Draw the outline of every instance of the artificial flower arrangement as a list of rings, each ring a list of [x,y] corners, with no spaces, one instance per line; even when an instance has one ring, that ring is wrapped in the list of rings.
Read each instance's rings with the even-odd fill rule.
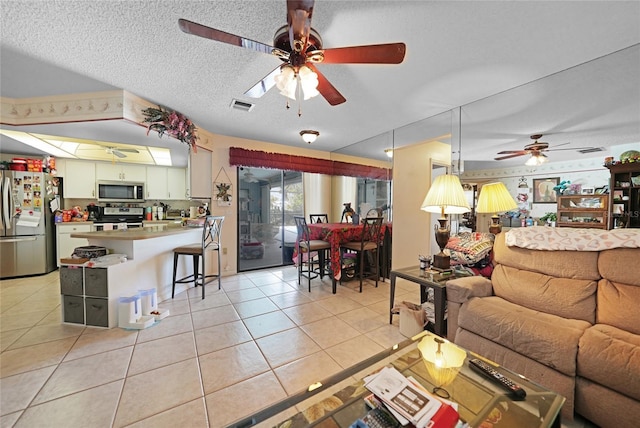
[[[564,194],[567,188],[571,185],[571,181],[569,180],[563,180],[557,185],[553,187],[553,190],[555,190],[557,195]]]
[[[150,107],[142,110],[142,114],[146,117],[143,122],[148,124],[147,131],[147,136],[152,129],[157,131],[160,138],[166,133],[182,142],[188,144],[196,152],[196,142],[198,138],[196,134],[197,129],[191,120],[182,114],[172,110],[170,111],[159,106],[156,108]]]

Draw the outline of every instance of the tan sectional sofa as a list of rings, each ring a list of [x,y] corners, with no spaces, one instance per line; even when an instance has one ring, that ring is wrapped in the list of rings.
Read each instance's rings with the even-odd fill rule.
[[[529,232],[513,230],[496,236],[494,247],[494,270],[491,280],[481,277],[469,277],[452,280],[447,283],[448,317],[448,338],[458,344],[495,361],[566,397],[563,418],[572,420],[575,412],[602,427],[640,427],[640,247],[640,230],[596,231],[577,229],[533,227]],[[526,248],[505,245],[505,240],[512,244],[508,233],[525,233]],[[540,242],[546,240],[554,242],[548,248],[568,248],[548,250]],[[579,239],[571,240],[576,234],[580,234]]]

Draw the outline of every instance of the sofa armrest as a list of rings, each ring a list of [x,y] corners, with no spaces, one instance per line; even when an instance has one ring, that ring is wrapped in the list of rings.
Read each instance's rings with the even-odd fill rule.
[[[454,343],[458,325],[458,316],[461,305],[473,297],[487,297],[493,294],[492,284],[490,280],[481,276],[473,276],[454,279],[447,282],[446,286],[447,306],[447,338]]]
[[[490,280],[481,276],[468,276],[447,281],[446,288],[447,301],[461,304],[473,297],[487,297],[493,294],[492,284]]]

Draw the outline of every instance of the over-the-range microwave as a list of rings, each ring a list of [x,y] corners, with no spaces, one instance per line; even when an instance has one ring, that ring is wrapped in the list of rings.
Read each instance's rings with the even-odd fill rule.
[[[97,193],[99,202],[142,202],[145,200],[144,183],[139,183],[115,181],[97,181]]]

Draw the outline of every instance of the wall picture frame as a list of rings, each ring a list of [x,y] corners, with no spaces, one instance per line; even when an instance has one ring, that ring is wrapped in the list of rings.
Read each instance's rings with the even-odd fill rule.
[[[557,203],[557,199],[556,192],[554,189],[554,187],[559,185],[560,179],[559,177],[553,177],[551,178],[533,179],[533,203]]]

